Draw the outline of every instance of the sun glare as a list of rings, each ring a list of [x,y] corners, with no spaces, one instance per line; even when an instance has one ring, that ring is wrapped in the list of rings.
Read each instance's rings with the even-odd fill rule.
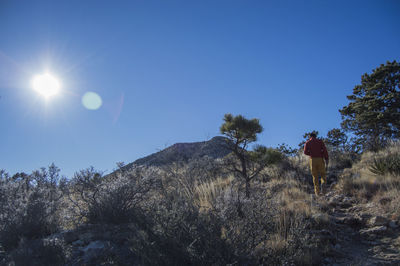
[[[33,89],[46,98],[46,99],[59,93],[60,89],[60,83],[57,78],[48,73],[44,73],[46,74],[37,75],[34,77],[32,81],[32,85]]]

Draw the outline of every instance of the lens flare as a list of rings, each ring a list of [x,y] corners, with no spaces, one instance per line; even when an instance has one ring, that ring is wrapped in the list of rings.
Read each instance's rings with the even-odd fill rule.
[[[102,104],[102,100],[100,96],[97,93],[93,92],[87,92],[83,95],[82,99],[82,103],[84,107],[90,110],[96,110],[100,108]]]

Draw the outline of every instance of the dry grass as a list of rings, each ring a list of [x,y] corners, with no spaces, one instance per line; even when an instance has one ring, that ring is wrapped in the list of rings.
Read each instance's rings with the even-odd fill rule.
[[[371,172],[370,168],[376,158],[385,158],[390,154],[400,154],[400,142],[394,142],[385,149],[375,153],[373,152],[367,152],[362,155],[361,160],[350,169],[345,170],[342,175],[338,186],[345,194],[354,196],[361,202],[372,202],[379,207],[380,212],[384,212],[389,216],[400,217],[400,177],[392,174],[378,175]]]
[[[217,179],[204,182],[200,182],[194,189],[193,197],[195,204],[199,207],[201,211],[206,211],[212,209],[215,204],[217,197],[223,193],[227,187],[228,188],[234,179],[233,175],[228,177],[224,178],[218,177]]]
[[[278,257],[283,256],[285,253],[289,245],[288,240],[283,237],[278,233],[276,233],[271,235],[269,239],[260,243],[255,249],[255,253],[260,256],[265,256],[265,251],[267,250],[271,253]]]
[[[358,173],[363,176],[366,175],[372,175],[374,174],[370,171],[370,167],[373,163],[375,158],[384,158],[391,154],[400,154],[400,141],[395,141],[397,142],[390,142],[388,146],[384,149],[380,151],[376,152],[366,152],[362,154],[361,159],[360,161],[353,165],[352,170],[354,173]]]
[[[277,194],[273,196],[277,200],[278,214],[276,217],[276,230],[278,234],[286,240],[290,240],[294,235],[296,230],[301,230],[305,228],[307,221],[314,214],[321,213],[321,210],[317,208],[317,206],[312,204],[312,200],[310,194],[306,192],[303,184],[293,179],[272,180],[269,185],[272,192]]]
[[[292,164],[295,168],[304,169],[308,169],[309,167],[309,157],[302,153],[300,153],[293,157],[290,157],[289,159]]]
[[[279,209],[276,223],[277,229],[278,234],[286,240],[292,239],[293,234],[293,230],[297,230],[303,228],[304,226],[305,219],[311,216],[312,210],[309,194],[296,187],[290,187],[282,190],[278,195],[278,202]]]
[[[314,260],[314,256],[310,253],[307,235],[309,235],[310,229],[316,229],[321,226],[314,222],[314,215],[325,218],[329,221],[329,217],[320,210],[320,207],[313,203],[312,199],[307,189],[307,185],[300,181],[298,177],[294,176],[292,172],[287,172],[286,175],[280,178],[273,178],[266,184],[265,193],[265,197],[269,198],[273,201],[272,205],[276,207],[273,219],[275,227],[266,240],[259,243],[255,250],[257,256],[262,257],[264,265],[277,265],[286,260],[296,261],[297,265],[311,265]],[[304,167],[308,167],[307,163],[303,160]],[[326,228],[327,221],[321,227]],[[273,258],[279,258],[274,261]]]

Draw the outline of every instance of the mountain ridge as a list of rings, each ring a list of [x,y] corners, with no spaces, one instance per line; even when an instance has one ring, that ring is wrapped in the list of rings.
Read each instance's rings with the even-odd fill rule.
[[[227,155],[231,152],[226,145],[229,141],[229,139],[225,137],[221,136],[216,136],[207,141],[195,142],[176,143],[162,150],[144,157],[138,159],[130,163],[123,167],[124,171],[135,167],[136,166],[161,166],[169,164],[175,162],[187,162],[193,159],[199,159],[203,157],[207,156],[214,159],[222,158]]]

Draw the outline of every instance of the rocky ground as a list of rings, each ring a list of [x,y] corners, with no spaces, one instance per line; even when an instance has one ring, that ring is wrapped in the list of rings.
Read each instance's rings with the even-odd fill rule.
[[[374,215],[376,208],[373,203],[361,204],[357,202],[355,198],[345,196],[334,190],[332,190],[322,197],[314,199],[315,204],[327,210],[328,216],[328,226],[319,232],[320,236],[324,236],[329,239],[331,247],[328,257],[323,259],[323,265],[400,265],[400,228],[398,221],[392,220],[388,217]]]

